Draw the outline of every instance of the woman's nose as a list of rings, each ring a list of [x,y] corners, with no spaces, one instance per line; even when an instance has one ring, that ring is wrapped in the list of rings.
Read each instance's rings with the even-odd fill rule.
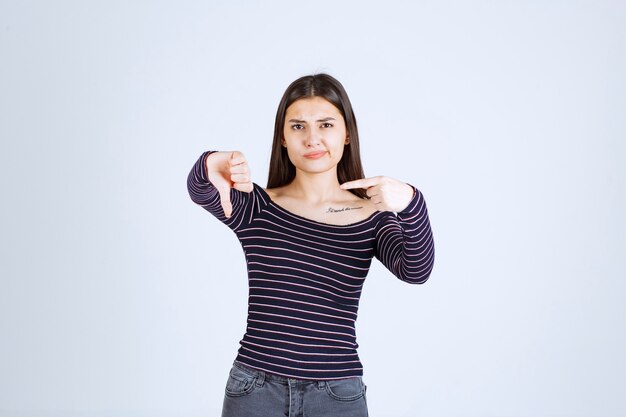
[[[317,145],[320,143],[321,137],[320,132],[316,129],[310,129],[306,139],[306,146],[310,147],[313,146]]]

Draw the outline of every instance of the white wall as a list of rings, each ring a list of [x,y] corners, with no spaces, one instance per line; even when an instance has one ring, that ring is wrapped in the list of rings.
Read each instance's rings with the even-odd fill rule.
[[[359,121],[366,175],[389,175],[415,184],[426,195],[436,242],[436,264],[430,280],[423,287],[404,284],[375,262],[366,283],[357,324],[371,416],[406,416],[626,416],[625,324],[626,157],[626,3],[618,1],[566,1],[330,2],[144,2],[0,1],[0,182],[2,197],[0,224],[0,416],[40,416],[218,416],[226,377],[245,327],[247,285],[242,251],[233,233],[188,198],[185,177],[202,151],[240,149],[249,157],[255,181],[264,186],[276,105],[289,82],[302,75],[324,71],[340,79],[351,97]]]

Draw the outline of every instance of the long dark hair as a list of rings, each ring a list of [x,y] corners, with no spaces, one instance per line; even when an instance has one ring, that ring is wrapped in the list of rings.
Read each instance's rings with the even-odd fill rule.
[[[361,162],[357,124],[349,98],[344,88],[340,82],[328,74],[321,73],[313,75],[304,76],[291,83],[286,90],[279,104],[276,115],[273,142],[269,170],[267,188],[274,188],[289,184],[294,179],[296,171],[288,156],[286,148],[282,146],[286,110],[294,102],[299,99],[315,97],[320,97],[325,99],[336,107],[341,113],[344,119],[349,140],[348,144],[344,148],[344,152],[337,166],[337,174],[339,183],[364,178],[364,174]],[[360,198],[368,198],[364,189],[353,189],[348,190]]]

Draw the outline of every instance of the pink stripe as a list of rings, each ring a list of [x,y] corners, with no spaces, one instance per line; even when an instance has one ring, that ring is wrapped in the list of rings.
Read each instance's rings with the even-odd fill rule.
[[[241,349],[249,351],[253,353],[267,357],[275,358],[286,361],[303,363],[310,364],[328,364],[328,361],[310,361],[298,359],[292,359],[282,356],[276,355],[272,355],[259,352],[244,346],[243,345]],[[330,363],[336,364],[340,364],[357,363],[361,362],[358,360],[354,360],[350,361],[333,361]]]
[[[270,238],[259,236],[249,237],[243,238],[240,240],[245,240],[249,239],[254,238],[265,241],[269,241],[282,242],[290,246],[296,246],[301,247],[305,249],[305,251],[294,251],[287,249],[274,246],[268,247],[269,246],[253,245],[244,245],[247,247],[258,247],[267,248],[275,250],[285,250],[298,253],[317,258],[319,259],[319,257],[307,254],[306,252],[310,252],[312,251],[319,252],[333,256],[354,260],[361,262],[361,263],[370,261],[372,256],[368,256],[364,258],[358,257],[342,254],[337,252],[337,249],[341,249],[339,246],[335,247],[335,251],[331,251],[323,250],[309,246],[299,244],[281,239]],[[366,251],[371,251],[371,248],[367,248]],[[321,258],[325,260],[328,258]]]
[[[326,283],[307,278],[303,276],[287,274],[266,271],[260,270],[256,270],[250,269],[249,273],[256,272],[268,275],[289,277],[308,281],[331,288],[336,291],[340,291],[344,293],[355,294],[360,294],[362,289],[351,291],[338,288]],[[263,266],[274,267],[274,266],[257,262],[249,262],[248,265],[254,264]],[[295,270],[300,271],[299,269],[287,267],[282,267],[282,268]],[[337,294],[338,297],[353,299],[352,297],[342,296]],[[312,275],[321,276],[319,277],[327,278],[327,277],[317,274],[310,273]],[[340,282],[342,281],[332,280],[335,281]],[[302,272],[308,272],[307,270]]]
[[[254,297],[255,298],[263,298],[272,299],[290,302],[293,303],[313,306],[340,312],[345,312],[345,310],[340,309],[322,305],[313,303],[306,302],[298,300],[291,299],[280,297],[270,296],[264,295],[252,294],[251,293],[250,298]],[[357,315],[354,313],[350,313],[355,315]]]
[[[243,354],[240,354],[241,356],[254,361],[282,368],[294,370],[298,370],[310,372],[341,372],[357,370],[362,370],[362,368],[334,369],[330,370],[326,369],[309,369],[293,367],[289,367],[269,362],[264,361],[247,356]],[[267,372],[274,373],[276,372],[267,370]]]
[[[350,326],[330,323],[312,320],[302,318],[293,316],[282,315],[274,313],[263,312],[258,310],[254,310],[254,315],[263,315],[276,317],[280,317],[288,319],[301,321],[320,324],[328,326],[340,327],[347,328],[354,331],[354,326]],[[316,329],[310,328],[311,331],[319,331]],[[252,303],[250,303],[256,305],[258,304]]]
[[[347,234],[339,233],[329,233],[321,231],[318,229],[313,229],[306,227],[300,227],[292,229],[289,228],[284,225],[278,224],[265,218],[258,218],[259,222],[268,223],[272,225],[277,229],[282,229],[287,230],[294,233],[299,233],[306,236],[315,236],[316,239],[321,239],[325,241],[336,242],[340,243],[345,241],[330,238],[320,235],[321,233],[340,236],[353,235],[358,235],[368,233],[370,233],[373,228],[368,229],[358,233]],[[357,239],[351,240],[351,242],[360,243],[372,241],[372,237],[364,239]],[[313,233],[306,234],[300,231],[301,228],[307,229],[313,231]],[[278,218],[274,213],[268,212],[266,211],[267,214],[272,216]],[[293,223],[287,222],[295,226],[298,226]]]
[[[308,314],[312,314],[317,315],[334,318],[341,320],[347,321],[351,323],[355,322],[357,317],[357,313],[346,311],[347,314],[353,314],[355,318],[350,318],[337,316],[315,312],[308,310],[304,310],[282,306],[273,304],[251,303],[250,301],[249,305],[263,306],[288,310],[302,312]],[[254,311],[258,311],[256,308]]]
[[[304,265],[327,271],[334,275],[339,275],[352,280],[363,280],[367,274],[367,269],[364,275],[359,277],[351,276],[347,274],[336,271],[330,268],[324,267],[316,264],[295,259],[277,256],[273,256],[258,254],[254,254],[253,256],[262,258],[267,259],[271,259],[288,261],[293,262]],[[359,286],[362,284],[353,285],[347,284],[343,285]]]
[[[260,320],[248,318],[248,322],[260,323],[273,325],[281,327],[287,327],[307,331],[314,333],[332,334],[344,337],[348,336],[349,338],[354,339],[354,335],[347,334],[344,332],[338,332],[325,330],[313,329],[301,326],[297,326],[284,323],[264,320]]]
[[[299,355],[312,356],[321,356],[338,357],[345,356],[358,357],[357,353],[348,353],[344,354],[330,353],[319,353],[303,352],[280,348],[274,346],[270,347],[266,345],[262,345],[251,342],[243,339],[240,343],[254,346],[266,349],[278,350],[287,352]]]
[[[337,304],[342,304],[351,307],[356,307],[358,303],[359,299],[358,297],[348,297],[339,295],[330,291],[306,285],[292,282],[284,281],[280,281],[268,279],[254,277],[249,279],[250,282],[257,281],[261,281],[271,283],[273,284],[278,283],[305,288],[309,289],[316,292],[322,292],[333,295],[333,296],[351,300],[357,301],[357,303],[351,304],[344,304],[332,299],[327,299],[330,301]],[[271,275],[277,275],[276,273]]]
[[[319,348],[332,349],[340,349],[354,351],[354,347],[350,347],[327,345],[310,344],[300,343],[294,342],[281,339],[274,339],[258,336],[252,335],[248,333],[245,338],[251,338],[270,341],[283,344],[287,344],[299,346]],[[258,331],[271,332],[269,331],[263,330],[250,327],[248,328]],[[288,333],[276,332],[272,332],[275,333],[287,334]],[[313,353],[318,355],[321,353]],[[339,355],[344,355],[342,354],[336,354]],[[243,339],[240,343],[244,341]],[[332,353],[328,355],[333,355]]]
[[[246,229],[246,231],[260,231],[264,233],[270,233],[274,235],[279,235],[288,237],[290,239],[297,239],[307,244],[315,243],[315,245],[327,247],[331,249],[345,249],[345,242],[335,241],[339,244],[333,245],[329,244],[302,238],[273,229],[265,227],[251,227]],[[239,239],[243,241],[251,239],[276,240],[281,241],[283,240],[278,239],[269,238],[264,235],[254,235],[250,236],[243,236]],[[367,252],[372,250],[371,245],[370,247],[360,248],[355,248],[351,247],[348,249],[352,252]],[[365,242],[372,243],[373,237],[360,242]],[[289,241],[283,241],[291,245],[295,243]],[[307,247],[303,244],[296,244],[300,246]],[[314,250],[320,250],[316,248],[310,248]],[[357,241],[351,241],[352,244]],[[345,254],[340,256],[346,256]],[[286,229],[290,231],[292,230]]]

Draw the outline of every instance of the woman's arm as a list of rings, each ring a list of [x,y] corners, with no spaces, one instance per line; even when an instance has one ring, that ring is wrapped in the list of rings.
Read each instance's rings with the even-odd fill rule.
[[[413,187],[415,194],[405,209],[397,213],[397,216],[385,216],[378,224],[376,228],[376,242],[375,255],[395,276],[404,281],[413,284],[422,284],[428,279],[433,268],[434,262],[434,242],[426,205],[423,195],[420,191]]]
[[[192,201],[204,208],[232,229],[236,230],[244,223],[249,223],[253,214],[251,210],[244,209],[255,202],[257,196],[252,192],[254,187],[250,177],[250,172],[245,157],[239,152],[224,152],[208,151],[203,153],[193,166],[188,176],[187,183],[188,191]]]
[[[347,182],[340,186],[345,189],[360,187],[367,189],[367,194],[380,211],[396,212],[397,216],[391,213],[380,220],[376,227],[376,241],[375,256],[396,276],[403,281],[414,284],[424,283],[429,277],[434,263],[434,244],[426,204],[422,193],[413,186],[389,177],[380,176]]]

